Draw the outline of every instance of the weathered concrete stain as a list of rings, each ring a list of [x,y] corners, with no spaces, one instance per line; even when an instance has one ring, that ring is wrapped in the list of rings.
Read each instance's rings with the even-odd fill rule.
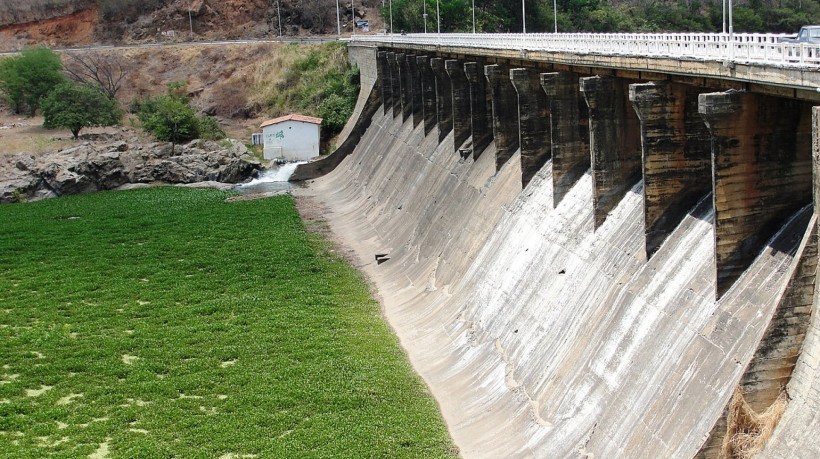
[[[437,119],[439,134],[439,142],[443,141],[453,128],[452,86],[449,75],[447,73],[444,60],[440,58],[432,58],[430,61],[436,80],[437,115]]]
[[[546,95],[540,85],[540,78],[537,72],[524,68],[510,69],[510,78],[518,96],[519,142],[520,146],[522,177],[522,184],[525,188],[532,178],[547,162],[551,156],[550,128],[549,121],[550,113]]]
[[[581,77],[580,86],[589,109],[591,163],[594,186],[594,197],[593,202],[596,229],[601,226],[609,214],[632,186],[641,178],[641,149],[637,116],[628,104],[628,81],[608,76]]]
[[[589,125],[588,108],[579,87],[579,76],[571,72],[541,73],[541,84],[549,100],[554,207],[558,204],[590,166],[589,133]]]
[[[778,229],[786,217],[811,201],[812,180],[810,107],[804,102],[749,93],[734,91],[699,95],[699,111],[711,133],[712,160],[714,188],[716,264],[718,282],[717,295],[722,296],[757,255],[766,242]]]
[[[711,175],[711,153],[709,133],[697,110],[698,102],[697,88],[676,84],[667,81],[630,85],[630,100],[640,120],[644,192],[644,213],[647,257],[655,253],[666,238],[678,225],[688,210],[712,190]]]

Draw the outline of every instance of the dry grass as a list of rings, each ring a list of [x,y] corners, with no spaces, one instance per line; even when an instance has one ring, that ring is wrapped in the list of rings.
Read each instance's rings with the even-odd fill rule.
[[[283,114],[283,110],[287,110],[287,101],[283,97],[283,93],[298,86],[308,88],[320,85],[327,72],[333,72],[344,75],[348,68],[347,54],[344,46],[329,46],[325,44],[300,44],[284,46],[277,54],[266,57],[255,62],[251,73],[252,89],[248,97],[248,103],[263,107],[269,107],[268,115],[275,116]],[[304,61],[305,57],[315,52],[316,57],[324,62],[315,68],[302,68],[296,63]],[[320,101],[314,101],[317,106]]]
[[[7,114],[0,106],[0,127],[11,127],[7,129],[0,129],[0,159],[24,152],[37,156],[46,153],[69,147],[75,144],[70,132],[66,130],[49,130],[42,127],[43,117],[26,118],[18,115]],[[83,134],[94,132],[110,132],[112,128],[84,129]]]
[[[761,451],[772,434],[788,404],[788,394],[783,390],[774,402],[762,413],[755,412],[747,403],[740,388],[737,387],[731,401],[729,409],[727,433],[722,447],[721,458],[728,459],[749,459]]]

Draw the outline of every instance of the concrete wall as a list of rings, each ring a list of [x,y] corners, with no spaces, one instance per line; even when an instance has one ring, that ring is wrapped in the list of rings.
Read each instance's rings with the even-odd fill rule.
[[[797,334],[806,335],[805,350],[816,344],[816,326],[798,334],[794,321],[808,322],[816,268],[816,244],[807,242],[811,209],[798,210],[805,195],[791,201],[791,215],[780,217],[778,230],[764,236],[754,259],[745,260],[735,280],[718,287],[714,198],[708,191],[699,200],[679,194],[684,187],[656,188],[647,196],[644,179],[668,179],[662,156],[667,154],[679,165],[691,160],[705,168],[703,151],[665,149],[665,139],[682,138],[702,149],[704,131],[692,117],[691,94],[671,113],[652,109],[651,101],[641,101],[641,126],[627,122],[644,147],[635,183],[622,189],[602,214],[596,214],[594,169],[561,177],[560,199],[556,199],[551,158],[522,186],[521,151],[498,153],[496,138],[479,157],[458,154],[453,131],[430,129],[396,111],[378,109],[380,97],[362,93],[369,122],[355,148],[333,171],[301,192],[327,204],[330,227],[352,248],[383,299],[385,314],[396,330],[413,363],[439,401],[452,434],[465,457],[714,457],[713,445],[732,428],[725,415],[737,387],[747,392],[754,409],[764,409],[791,372]],[[813,353],[798,359],[794,386],[803,396],[803,409],[783,415],[794,430],[774,433],[783,450],[771,457],[801,457],[801,445],[812,438],[797,432],[798,423],[817,424]],[[648,251],[647,210],[652,205],[657,216],[674,209],[673,224],[663,226]],[[619,80],[619,106],[630,107],[624,82]],[[578,139],[553,138],[553,146],[585,145]],[[789,142],[792,156],[803,158],[802,141]],[[743,190],[726,188],[727,196],[744,200]],[[391,259],[378,265],[373,259],[375,253],[387,253]],[[756,164],[738,155],[737,170]],[[674,87],[669,94],[655,100],[682,99]],[[550,111],[569,119],[550,99]],[[741,113],[739,124],[754,124]]]
[[[337,138],[337,148],[328,155],[318,160],[299,165],[290,178],[291,181],[303,181],[322,176],[331,171],[345,158],[351,153],[358,144],[361,137],[370,124],[371,116],[382,106],[381,101],[382,97],[376,48],[367,46],[348,46],[348,53],[351,63],[357,65],[360,70],[360,90],[354,112]],[[384,66],[381,71],[385,71]]]
[[[283,159],[289,161],[305,161],[319,155],[319,144],[320,138],[319,125],[315,124],[290,120],[268,126],[263,128],[264,150],[264,158],[268,160],[275,159]]]
[[[360,71],[360,96],[354,109],[354,111],[347,123],[338,137],[339,146],[349,135],[355,124],[361,116],[368,95],[374,87],[378,87],[378,68],[376,62],[376,48],[369,46],[348,46],[348,55],[350,62],[358,67]]]

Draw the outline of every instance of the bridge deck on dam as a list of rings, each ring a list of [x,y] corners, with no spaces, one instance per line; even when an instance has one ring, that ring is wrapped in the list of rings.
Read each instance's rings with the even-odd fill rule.
[[[787,43],[778,41],[785,35],[767,34],[734,34],[731,38],[726,34],[681,34],[419,34],[397,35],[357,35],[349,38],[350,43],[397,49],[407,49],[419,54],[430,53],[449,54],[455,56],[468,55],[533,62],[546,62],[566,66],[567,70],[590,68],[633,72],[635,78],[640,78],[639,72],[646,73],[645,79],[657,79],[659,74],[673,75],[695,78],[711,78],[777,87],[797,91],[797,97],[820,101],[820,45]]]
[[[351,55],[362,70],[362,90],[355,114],[345,130],[340,148],[326,159],[302,167],[296,177],[316,179],[301,194],[326,204],[329,226],[354,252],[382,298],[385,312],[412,361],[433,392],[464,457],[675,457],[733,457],[763,448],[763,457],[813,457],[820,453],[812,433],[820,430],[819,331],[814,307],[817,260],[816,180],[811,173],[820,159],[820,114],[795,87],[783,93],[751,86],[729,91],[668,78],[669,73],[605,73],[599,63],[580,73],[482,48],[452,50],[445,42],[425,50],[423,44],[388,43],[375,36],[378,45],[350,45]],[[767,68],[815,72],[788,64]]]

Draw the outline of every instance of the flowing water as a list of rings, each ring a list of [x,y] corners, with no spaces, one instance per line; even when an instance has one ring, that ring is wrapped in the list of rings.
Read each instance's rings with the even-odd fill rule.
[[[249,194],[271,192],[292,189],[294,185],[288,181],[291,176],[294,172],[299,164],[303,164],[303,162],[291,162],[275,166],[262,172],[258,177],[247,183],[238,185],[235,189],[243,194]]]

